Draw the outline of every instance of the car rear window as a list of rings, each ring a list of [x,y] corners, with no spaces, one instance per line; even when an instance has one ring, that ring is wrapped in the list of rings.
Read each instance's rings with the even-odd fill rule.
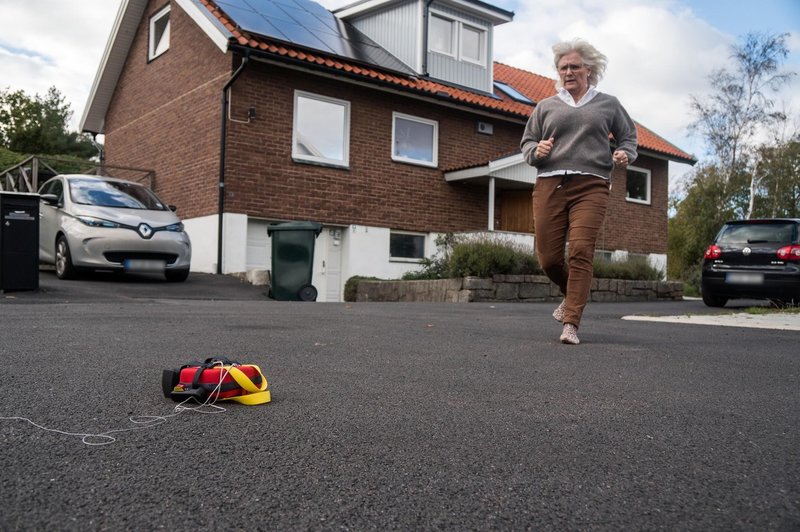
[[[717,244],[743,244],[766,243],[792,243],[796,238],[796,224],[789,222],[773,222],[768,223],[732,224],[726,225],[720,234],[717,240]]]

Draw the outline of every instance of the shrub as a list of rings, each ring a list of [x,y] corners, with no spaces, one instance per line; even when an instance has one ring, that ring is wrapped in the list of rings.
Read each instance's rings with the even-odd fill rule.
[[[660,280],[662,276],[660,271],[649,264],[646,258],[639,256],[630,256],[626,261],[610,261],[602,259],[595,259],[593,264],[594,276],[596,278],[621,279],[630,280]]]
[[[512,243],[483,238],[459,242],[454,244],[447,269],[448,277],[463,277],[467,276],[490,277],[496,274],[540,274],[541,270],[534,254],[521,246]]]
[[[382,280],[375,277],[357,276],[353,276],[348,279],[345,284],[344,289],[344,300],[347,302],[352,302],[356,301],[358,284],[362,280]]]
[[[435,241],[438,250],[433,258],[425,258],[420,261],[421,270],[407,272],[402,275],[401,280],[429,280],[442,279],[448,277],[448,268],[453,247],[457,244],[458,239],[453,233],[439,234]]]

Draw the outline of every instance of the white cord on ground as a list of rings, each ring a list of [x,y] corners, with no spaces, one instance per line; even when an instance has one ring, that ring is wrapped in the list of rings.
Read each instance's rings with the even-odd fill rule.
[[[26,417],[18,416],[0,416],[0,420],[17,421],[24,421],[42,430],[68,436],[80,437],[83,444],[90,446],[98,446],[107,445],[115,442],[116,438],[110,435],[150,428],[165,423],[169,418],[177,416],[184,412],[189,411],[205,414],[217,414],[225,412],[225,408],[215,405],[224,379],[228,374],[228,370],[220,371],[220,380],[204,402],[200,403],[193,397],[188,398],[174,407],[172,414],[162,416],[152,415],[142,415],[128,417],[131,423],[142,426],[118,429],[114,429],[100,433],[86,433],[70,432],[46,427],[37,423]],[[186,406],[189,401],[197,402],[197,406]]]

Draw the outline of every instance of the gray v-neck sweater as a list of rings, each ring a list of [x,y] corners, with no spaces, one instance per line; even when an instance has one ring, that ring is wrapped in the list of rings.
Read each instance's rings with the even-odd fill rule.
[[[593,174],[608,178],[613,168],[612,153],[609,134],[613,135],[618,150],[627,152],[629,164],[637,158],[637,129],[632,119],[614,96],[598,93],[593,99],[579,107],[572,107],[557,96],[546,98],[537,104],[527,123],[520,145],[524,157],[527,163],[537,168],[540,173],[558,171],[572,171]],[[535,150],[539,141],[552,138],[554,143],[550,154],[542,159],[536,159]]]

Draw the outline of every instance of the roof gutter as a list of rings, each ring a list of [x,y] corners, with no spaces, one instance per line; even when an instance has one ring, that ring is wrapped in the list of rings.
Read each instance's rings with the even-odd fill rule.
[[[225,84],[222,89],[221,125],[220,136],[220,155],[219,178],[218,217],[218,234],[217,257],[217,274],[222,274],[223,246],[223,219],[225,204],[225,174],[226,152],[227,120],[228,119],[227,112],[229,97],[229,89],[241,74],[249,61],[249,51],[245,50],[242,61],[237,69]]]

